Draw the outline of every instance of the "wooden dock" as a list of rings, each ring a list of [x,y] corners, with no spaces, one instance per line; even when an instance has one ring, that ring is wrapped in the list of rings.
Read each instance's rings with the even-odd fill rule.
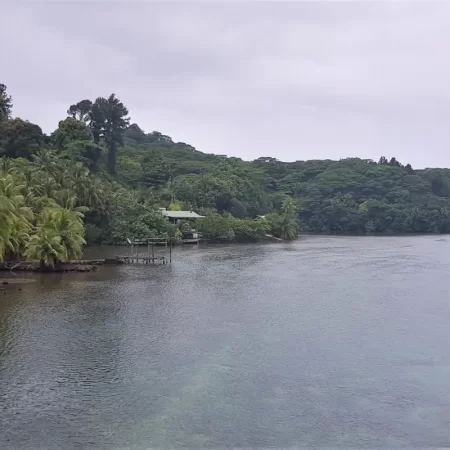
[[[165,256],[159,256],[161,257],[153,256],[139,256],[133,255],[135,256],[115,256],[115,264],[140,264],[165,265],[169,262]]]
[[[104,259],[96,259],[72,260],[57,264],[53,267],[47,270],[51,272],[88,272],[96,270],[98,265],[112,265],[131,264],[154,265],[165,265],[172,262],[172,240],[168,238],[151,238],[144,240],[127,240],[130,245],[130,255],[116,256]],[[38,271],[41,269],[39,261],[15,260],[17,261],[5,261],[0,263],[0,271]],[[138,249],[145,244],[147,245],[147,255],[139,254]],[[164,252],[155,252],[155,246],[164,246]]]
[[[170,248],[169,258],[164,255],[157,256],[155,255],[145,256],[133,255],[119,256],[103,259],[79,260],[72,260],[57,264],[52,268],[47,269],[50,272],[88,272],[97,270],[97,266],[102,265],[142,264],[145,265],[165,265],[171,263],[172,259],[172,253]],[[40,270],[40,265],[39,261],[30,261],[23,260],[19,261],[6,261],[0,264],[0,271],[23,271],[36,272]]]
[[[182,243],[185,244],[199,244],[201,240],[201,238],[185,238],[187,239],[182,239]]]
[[[133,264],[156,265],[164,265],[172,262],[172,239],[168,238],[155,238],[141,239],[137,240],[128,238],[127,241],[130,246],[130,255],[116,256],[115,261],[116,264]],[[164,246],[164,254],[155,255],[155,246]],[[147,244],[147,255],[140,255],[138,249]],[[110,263],[115,263],[112,260]]]

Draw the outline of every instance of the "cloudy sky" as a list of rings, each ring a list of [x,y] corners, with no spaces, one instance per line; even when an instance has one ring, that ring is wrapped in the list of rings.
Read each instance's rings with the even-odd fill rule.
[[[226,154],[251,159],[261,156],[273,156],[287,161],[355,156],[378,159],[380,155],[392,156],[415,167],[450,166],[450,3],[384,2],[207,2],[93,1],[38,1],[2,0],[0,82],[6,84],[14,100],[14,115],[36,122],[47,132],[51,132],[65,115],[68,106],[82,99],[108,95],[113,91],[128,107],[132,120],[147,132],[158,130],[208,153]]]

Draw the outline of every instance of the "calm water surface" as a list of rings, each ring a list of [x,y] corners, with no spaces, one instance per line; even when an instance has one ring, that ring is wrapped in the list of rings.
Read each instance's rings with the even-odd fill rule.
[[[0,297],[0,449],[140,449],[152,447],[290,447],[294,446],[331,447],[450,447],[450,237],[308,237],[291,244],[232,246],[205,246],[176,249],[172,266],[149,267],[139,266],[102,267],[97,273],[44,276],[18,290],[12,289]]]

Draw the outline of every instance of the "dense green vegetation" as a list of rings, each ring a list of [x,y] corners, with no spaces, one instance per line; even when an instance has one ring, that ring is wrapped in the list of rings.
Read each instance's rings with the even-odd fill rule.
[[[176,237],[194,225],[189,223],[169,224],[159,212],[159,208],[192,209],[208,217],[195,225],[209,239],[251,241],[260,239],[269,234],[285,239],[295,239],[299,230],[315,232],[423,232],[450,233],[450,169],[415,170],[408,164],[404,166],[394,158],[381,157],[378,162],[353,158],[338,161],[320,160],[282,162],[270,157],[263,157],[251,162],[232,157],[203,153],[182,142],[173,142],[171,138],[158,132],[145,133],[137,124],[131,123],[126,106],[113,94],[108,97],[81,101],[70,106],[54,132],[46,136],[39,126],[20,118],[13,118],[13,100],[0,83],[0,156],[2,160],[0,179],[0,256],[10,259],[24,257],[41,260],[43,264],[50,265],[79,256],[85,238],[90,242],[122,243],[127,237],[142,238],[165,235]]]

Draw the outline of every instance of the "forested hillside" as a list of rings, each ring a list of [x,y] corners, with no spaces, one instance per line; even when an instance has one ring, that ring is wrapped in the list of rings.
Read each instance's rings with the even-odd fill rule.
[[[13,116],[13,102],[4,85],[0,85],[0,155],[3,159],[1,176],[2,226],[5,230],[20,217],[20,208],[30,208],[24,227],[26,237],[15,250],[7,231],[2,234],[4,253],[31,254],[26,244],[49,214],[49,208],[59,208],[78,213],[86,227],[88,241],[120,243],[128,236],[141,237],[166,234],[176,236],[179,230],[170,227],[159,213],[158,208],[193,209],[209,217],[200,226],[207,236],[219,239],[257,240],[268,232],[283,238],[295,238],[299,224],[303,231],[320,232],[430,232],[437,233],[450,232],[450,169],[414,170],[409,164],[403,165],[394,158],[381,157],[378,162],[354,158],[337,161],[321,160],[282,162],[272,157],[262,157],[250,162],[237,158],[200,152],[187,143],[175,142],[168,136],[156,131],[146,132],[131,120],[127,108],[115,95],[83,100],[68,106],[67,114],[61,110],[61,121],[51,135],[45,135],[39,125]]]

